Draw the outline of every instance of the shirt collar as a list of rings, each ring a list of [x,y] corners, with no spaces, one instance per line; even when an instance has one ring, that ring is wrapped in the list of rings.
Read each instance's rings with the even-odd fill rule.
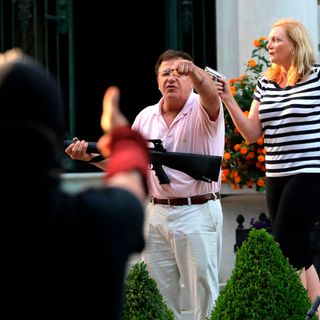
[[[189,112],[192,107],[193,103],[194,103],[194,99],[196,99],[197,94],[193,91],[192,91],[189,96],[183,108],[180,112],[180,113],[185,115],[186,114]],[[158,103],[158,107],[156,113],[156,114],[161,115],[161,107],[163,103],[164,98],[162,96]]]

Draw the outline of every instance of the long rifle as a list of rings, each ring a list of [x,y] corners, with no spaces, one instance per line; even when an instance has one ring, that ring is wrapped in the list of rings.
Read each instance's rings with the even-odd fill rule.
[[[170,168],[184,172],[196,180],[204,181],[209,183],[213,181],[218,181],[221,166],[222,158],[221,156],[216,156],[199,154],[175,152],[169,152],[164,148],[160,139],[150,139],[146,141],[152,142],[154,146],[153,148],[149,148],[152,167],[150,168],[155,171],[155,173],[159,180],[159,184],[169,184],[170,180],[162,167],[166,166]],[[87,153],[99,153],[96,142],[88,142]],[[64,140],[64,146],[66,147],[74,142],[71,140]]]

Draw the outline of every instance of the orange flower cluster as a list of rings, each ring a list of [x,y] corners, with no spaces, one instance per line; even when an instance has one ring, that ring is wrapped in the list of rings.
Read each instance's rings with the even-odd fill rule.
[[[226,130],[225,143],[225,151],[222,166],[222,182],[230,184],[233,189],[240,189],[246,186],[250,188],[254,188],[258,191],[265,191],[265,150],[263,146],[263,136],[255,144],[248,144],[242,137],[234,125],[228,111],[225,111]],[[265,69],[270,66],[267,56],[267,41],[265,37],[254,40],[254,44],[255,48],[252,52],[251,58],[246,64],[246,72],[238,78],[230,79],[231,90],[233,95],[245,114],[248,115],[256,84],[258,78]]]

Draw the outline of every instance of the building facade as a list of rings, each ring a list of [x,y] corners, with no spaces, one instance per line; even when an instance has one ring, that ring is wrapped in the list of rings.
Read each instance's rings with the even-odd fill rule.
[[[121,102],[124,112],[131,122],[137,113],[145,106],[155,103],[160,97],[154,72],[154,65],[160,53],[169,48],[187,51],[192,55],[197,65],[204,67],[209,66],[221,72],[229,78],[238,76],[242,73],[252,51],[254,39],[268,35],[272,22],[282,17],[293,17],[304,23],[308,29],[317,50],[319,41],[319,5],[317,0],[186,0],[96,1],[52,0],[0,0],[0,52],[15,47],[20,47],[27,53],[32,55],[56,75],[64,94],[65,100],[66,134],[69,138],[76,135],[87,140],[96,140],[100,135],[100,120],[102,97],[106,88],[111,85],[117,85],[122,89]]]

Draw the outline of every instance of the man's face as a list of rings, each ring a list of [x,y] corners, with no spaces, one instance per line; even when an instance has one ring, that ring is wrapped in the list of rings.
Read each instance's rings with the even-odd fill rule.
[[[191,79],[187,76],[179,74],[175,68],[175,61],[183,59],[174,59],[162,62],[159,68],[158,73],[157,79],[158,83],[158,87],[163,96],[165,100],[181,100],[181,103],[185,104],[184,103],[188,97],[192,88],[192,84]]]

